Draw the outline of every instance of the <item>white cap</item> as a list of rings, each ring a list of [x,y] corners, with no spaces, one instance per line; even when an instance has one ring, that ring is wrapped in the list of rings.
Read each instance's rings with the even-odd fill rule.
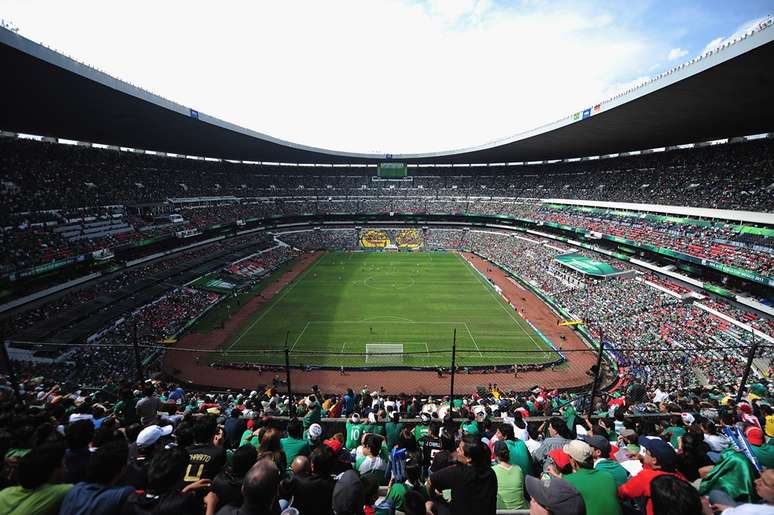
[[[353,413],[350,418],[351,422],[354,423],[358,423],[360,420],[360,415],[357,413]]]
[[[142,447],[154,445],[161,437],[170,435],[173,430],[173,425],[168,425],[163,427],[156,425],[151,425],[142,430],[138,435],[136,442],[138,447]]]
[[[320,424],[314,423],[312,424],[311,424],[308,430],[308,435],[311,440],[315,440],[319,439],[322,433],[322,428]]]

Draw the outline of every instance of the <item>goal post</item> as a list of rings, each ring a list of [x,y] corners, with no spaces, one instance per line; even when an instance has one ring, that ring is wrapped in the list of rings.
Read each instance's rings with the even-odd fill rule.
[[[370,365],[398,365],[403,364],[404,356],[404,349],[402,343],[370,343],[366,345],[365,362]]]

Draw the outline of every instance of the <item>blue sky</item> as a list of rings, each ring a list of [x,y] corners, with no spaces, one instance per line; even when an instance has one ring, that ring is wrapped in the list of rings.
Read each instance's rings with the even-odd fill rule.
[[[635,1],[625,2],[571,1],[432,0],[244,1],[218,2],[190,0],[107,2],[100,0],[0,0],[0,18],[11,21],[27,36],[167,98],[250,129],[294,142],[339,150],[394,153],[436,151],[477,145],[523,132],[596,103],[636,83],[702,53],[710,42],[719,42],[774,11],[774,1]]]

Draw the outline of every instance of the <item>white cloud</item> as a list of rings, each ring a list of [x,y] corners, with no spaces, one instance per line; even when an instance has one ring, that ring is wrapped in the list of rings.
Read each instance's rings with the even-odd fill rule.
[[[678,59],[687,55],[688,51],[684,49],[678,47],[676,48],[672,48],[669,52],[668,56],[668,60],[671,61]]]
[[[717,37],[710,41],[704,48],[701,53],[702,54],[706,53],[734,40],[735,39],[742,36],[747,32],[768,18],[769,17],[761,17],[746,22],[739,26],[730,36],[724,37]]]
[[[620,83],[612,83],[603,90],[603,98],[610,98],[618,94],[643,84],[651,80],[651,76],[642,76],[633,80]]]
[[[598,5],[531,3],[528,9],[502,8],[488,0],[410,0],[261,2],[145,1],[118,4],[92,0],[77,2],[4,1],[4,15],[20,27],[21,33],[170,99],[226,121],[293,142],[340,150],[395,153],[436,151],[472,146],[507,137],[568,115],[604,99],[624,86],[627,78],[642,75],[655,54],[654,44]],[[656,51],[664,56],[669,46]]]

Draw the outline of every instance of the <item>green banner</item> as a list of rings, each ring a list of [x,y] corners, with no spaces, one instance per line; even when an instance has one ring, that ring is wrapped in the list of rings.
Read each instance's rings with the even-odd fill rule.
[[[614,275],[620,272],[607,263],[595,260],[579,254],[565,254],[553,258],[558,262],[583,274],[602,277]]]
[[[748,280],[769,286],[774,288],[774,278],[767,278],[759,275],[751,271],[744,270],[713,262],[706,262],[705,265],[725,273]]]
[[[704,289],[725,297],[735,298],[735,294],[729,291],[709,283],[703,283],[703,287]]]
[[[774,237],[774,229],[764,228],[760,227],[744,226],[739,226],[739,232],[742,233],[753,234],[760,235],[768,237]]]

